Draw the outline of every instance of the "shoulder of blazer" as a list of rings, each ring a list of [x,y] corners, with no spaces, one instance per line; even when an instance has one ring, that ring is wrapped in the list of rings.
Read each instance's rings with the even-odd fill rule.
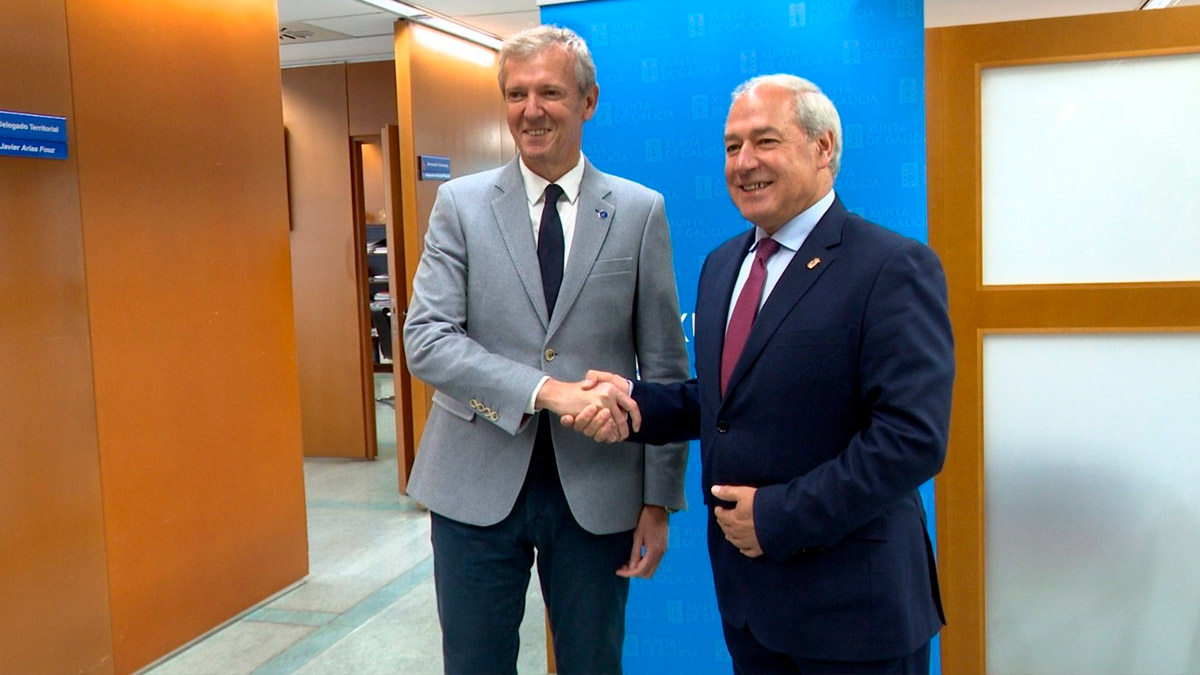
[[[516,158],[503,166],[455,178],[448,181],[439,186],[438,191],[445,191],[453,193],[456,197],[462,196],[468,198],[479,196],[493,198],[500,192],[516,189],[521,189],[523,185],[519,169],[515,163],[520,160]]]
[[[717,261],[730,256],[743,257],[754,240],[756,228],[752,227],[748,230],[743,231],[727,240],[719,245],[707,256],[706,261],[709,260]]]
[[[580,190],[592,187],[600,198],[606,198],[614,201],[621,198],[633,201],[645,201],[650,204],[656,198],[661,201],[665,200],[661,193],[635,181],[601,171],[585,157],[585,169],[583,183]]]
[[[867,220],[856,214],[847,211],[843,227],[843,243],[862,251],[875,251],[886,256],[899,249],[907,249],[913,247],[924,249],[929,248],[926,244],[915,239],[898,233],[879,224]]]

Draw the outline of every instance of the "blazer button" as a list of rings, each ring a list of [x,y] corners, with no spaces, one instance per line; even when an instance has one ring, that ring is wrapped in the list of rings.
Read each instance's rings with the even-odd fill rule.
[[[473,398],[474,399],[470,399],[469,404],[473,409],[478,410],[480,409],[480,404],[478,400]]]
[[[719,420],[716,426],[718,433],[722,434],[727,433],[729,429],[729,423],[725,420]]]
[[[544,351],[544,359],[548,362],[552,361],[556,358],[556,354],[555,349],[549,348]]]

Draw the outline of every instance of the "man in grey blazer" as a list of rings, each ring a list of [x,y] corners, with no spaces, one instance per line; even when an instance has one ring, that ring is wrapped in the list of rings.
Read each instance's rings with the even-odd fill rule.
[[[599,172],[581,153],[582,124],[593,116],[598,96],[593,62],[583,39],[569,30],[543,26],[512,36],[501,49],[499,75],[509,126],[521,156],[503,167],[453,180],[440,187],[431,216],[403,336],[409,369],[436,390],[409,486],[409,494],[429,508],[446,672],[515,672],[519,629],[534,555],[548,608],[558,672],[619,673],[629,577],[651,577],[667,547],[667,511],[682,508],[687,445],[599,444],[558,424],[558,417],[597,405],[612,439],[628,433],[625,409],[636,408],[627,394],[607,384],[585,390],[579,381],[590,367],[653,381],[677,381],[688,374],[663,196],[635,183]]]

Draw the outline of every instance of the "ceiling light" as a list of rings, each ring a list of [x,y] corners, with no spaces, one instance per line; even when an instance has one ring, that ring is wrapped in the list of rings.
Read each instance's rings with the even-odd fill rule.
[[[420,14],[424,13],[424,11],[406,3],[393,0],[358,0],[358,1],[406,18],[411,18]]]
[[[1173,6],[1178,3],[1178,0],[1146,0],[1143,4],[1140,9],[1144,10],[1159,9]]]
[[[490,67],[495,65],[495,52],[477,45],[466,43],[441,31],[418,27],[414,32],[415,39],[424,46],[448,55],[464,59],[483,67]]]
[[[361,3],[370,5],[422,25],[444,32],[449,33],[494,50],[498,50],[503,41],[497,36],[464,24],[456,20],[399,0],[356,0]]]

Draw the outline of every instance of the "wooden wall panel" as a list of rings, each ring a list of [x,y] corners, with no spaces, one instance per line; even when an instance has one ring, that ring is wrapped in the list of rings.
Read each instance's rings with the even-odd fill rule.
[[[412,295],[412,281],[423,246],[424,235],[440,181],[419,181],[417,166],[419,154],[450,157],[452,177],[457,177],[499,166],[512,156],[513,143],[502,140],[508,133],[504,107],[496,77],[496,63],[486,66],[432,48],[419,39],[420,31],[437,32],[402,21],[396,25],[396,69],[401,135],[401,162],[404,240],[407,277],[407,299]],[[418,444],[432,399],[433,389],[409,375],[412,389],[414,439]],[[443,40],[460,42],[470,50],[487,51],[477,45],[440,33]]]
[[[25,673],[113,672],[103,515],[79,197],[77,136],[72,102],[65,2],[61,0],[6,0],[0,30],[0,108],[68,117],[70,158],[64,161],[0,156],[0,468],[0,647],[0,671]]]
[[[346,64],[346,89],[349,135],[353,136],[372,135],[379,135],[383,126],[397,123],[397,108],[395,72],[395,61],[390,61]]]
[[[308,567],[286,198],[275,1],[271,0],[127,2],[123,0],[66,0],[76,118],[76,134],[109,566],[115,664],[120,673],[136,669],[305,576]]]
[[[415,447],[412,424],[413,411],[412,406],[411,377],[408,372],[402,341],[402,329],[407,301],[404,283],[409,278],[404,252],[404,229],[400,219],[404,211],[401,199],[401,173],[400,134],[398,125],[393,124],[386,127],[381,137],[385,206],[388,216],[385,224],[388,240],[391,244],[391,254],[388,258],[388,274],[392,282],[389,286],[392,293],[392,340],[396,430],[398,487],[400,494],[406,494],[408,480],[415,458]]]
[[[344,64],[282,70],[284,122],[288,130],[288,164],[292,227],[292,255],[305,455],[364,458],[368,456],[368,434],[363,392],[362,333],[357,245],[354,234],[347,93],[347,72]]]

